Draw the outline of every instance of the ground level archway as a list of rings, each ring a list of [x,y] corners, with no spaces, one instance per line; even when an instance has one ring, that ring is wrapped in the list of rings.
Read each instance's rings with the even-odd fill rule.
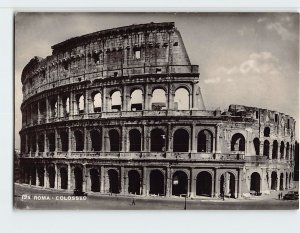
[[[181,171],[176,171],[173,176],[172,181],[172,195],[177,196],[184,195],[182,194],[187,194],[188,186],[188,178],[185,172]]]
[[[212,177],[210,173],[206,171],[202,171],[197,175],[196,190],[196,195],[201,196],[212,196]]]
[[[259,174],[260,173],[254,172],[251,174],[250,187],[250,191],[254,191],[256,194],[260,193],[260,190],[261,178]]]
[[[139,172],[135,170],[132,170],[128,172],[128,177],[129,181],[128,186],[128,193],[138,195],[140,195],[140,176]]]
[[[157,195],[161,195],[159,196],[165,195],[164,182],[164,176],[162,172],[158,170],[152,170],[150,174],[150,189],[149,193],[152,194]]]

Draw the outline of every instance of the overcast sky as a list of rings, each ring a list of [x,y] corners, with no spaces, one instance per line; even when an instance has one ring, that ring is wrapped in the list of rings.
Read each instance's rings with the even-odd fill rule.
[[[22,101],[21,80],[21,71],[33,56],[45,57],[51,54],[51,46],[69,38],[105,29],[143,23],[172,21],[180,31],[192,64],[199,65],[200,77],[200,85],[205,104],[207,109],[215,109],[219,107],[224,110],[231,104],[239,104],[276,110],[290,115],[296,119],[298,125],[299,113],[298,91],[299,87],[298,79],[299,73],[299,19],[298,14],[284,13],[251,13],[235,14],[225,13],[220,14],[212,13],[170,13],[166,14],[160,13],[51,13],[44,14],[37,13],[17,13],[15,19],[15,109],[16,113],[15,124],[15,138],[16,148],[20,147],[19,132],[21,128],[21,120],[20,105]]]

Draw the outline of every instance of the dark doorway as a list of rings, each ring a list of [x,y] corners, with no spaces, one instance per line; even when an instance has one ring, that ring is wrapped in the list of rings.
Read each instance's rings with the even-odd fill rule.
[[[52,188],[56,187],[55,186],[55,171],[54,167],[49,167],[48,170],[49,183],[49,187]]]
[[[62,168],[60,169],[61,183],[61,189],[67,189],[68,187],[68,173],[66,168]]]
[[[112,169],[108,171],[109,185],[109,191],[110,193],[114,193],[118,194],[120,192],[119,189],[119,176],[117,171]]]
[[[92,130],[90,133],[92,146],[92,151],[101,151],[101,146],[102,140],[100,132],[96,130]]]
[[[173,151],[176,152],[188,152],[189,150],[189,135],[187,131],[183,129],[179,129],[174,132],[173,146]]]
[[[271,175],[271,188],[272,190],[276,190],[277,188],[277,173],[273,171]]]
[[[56,148],[55,139],[55,134],[53,133],[49,133],[48,136],[49,150],[50,152],[54,152]]]
[[[129,136],[130,146],[129,151],[141,151],[141,135],[140,131],[136,129],[133,129],[129,131]]]
[[[76,167],[74,170],[75,182],[75,189],[79,191],[84,191],[82,190],[83,188],[83,173],[81,168],[80,167]]]
[[[151,132],[151,151],[156,152],[161,152],[165,151],[165,134],[163,130],[159,129],[153,129]]]
[[[259,174],[260,173],[254,172],[251,175],[250,187],[250,191],[255,191],[256,193],[260,193],[260,186],[261,178]]]
[[[39,184],[38,185],[42,187],[44,186],[44,167],[43,169],[42,167],[38,169],[38,178]]]
[[[44,152],[44,143],[45,141],[44,136],[42,133],[40,136],[39,134],[38,141],[38,151],[40,152]]]
[[[110,151],[120,151],[120,136],[118,131],[114,129],[115,130],[110,130],[109,133],[110,147]]]
[[[76,151],[83,151],[84,149],[84,142],[83,133],[80,131],[78,130],[74,132],[75,139],[76,145]]]
[[[273,159],[277,159],[278,153],[278,144],[277,140],[274,140],[273,143],[272,158]]]
[[[260,140],[258,138],[254,138],[253,142],[255,151],[255,154],[258,155],[260,154]]]
[[[269,157],[269,149],[270,151],[269,147],[270,149],[270,144],[268,140],[265,140],[264,143],[263,154],[265,157],[266,155],[268,159]]]
[[[188,184],[188,178],[185,172],[181,171],[178,171],[174,173],[172,181],[172,195],[177,196],[179,196],[183,194],[187,194]]]
[[[99,171],[96,169],[91,169],[90,171],[91,187],[91,191],[94,192],[100,192],[100,180]]]
[[[68,147],[68,133],[66,131],[62,131],[60,134],[61,140],[61,150],[65,152],[67,152],[69,148]]]
[[[284,175],[282,172],[280,175],[280,190],[283,190],[284,188],[283,181],[284,183]]]
[[[201,171],[197,176],[196,191],[196,195],[201,196],[212,196],[212,177],[210,173],[205,171]]]
[[[164,186],[164,176],[161,171],[157,170],[152,170],[150,174],[150,194],[159,195],[165,195]]]
[[[207,130],[201,130],[203,131],[199,132],[197,140],[197,152],[208,152],[208,153],[212,151],[212,145],[213,147],[212,138],[212,133]]]
[[[225,177],[224,173],[220,178],[220,193],[226,196],[231,198],[235,198],[235,176],[230,172],[229,171]]]
[[[33,166],[30,171],[30,175],[31,183],[30,181],[31,185],[36,185],[36,170],[35,166]]]
[[[128,188],[128,192],[136,195],[140,195],[140,176],[138,172],[139,171],[132,170],[128,172],[129,183]]]

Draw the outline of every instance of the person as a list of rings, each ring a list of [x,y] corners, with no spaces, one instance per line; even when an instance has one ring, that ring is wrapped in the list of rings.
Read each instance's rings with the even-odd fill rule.
[[[282,191],[280,194],[280,199],[282,199],[283,195]]]
[[[135,205],[135,199],[133,197],[132,204],[133,205]]]
[[[279,192],[278,197],[279,201],[281,196]]]

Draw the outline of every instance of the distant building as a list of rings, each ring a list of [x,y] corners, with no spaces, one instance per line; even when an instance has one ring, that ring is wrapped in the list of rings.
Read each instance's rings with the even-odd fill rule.
[[[173,23],[150,23],[106,30],[72,38],[52,46],[52,55],[45,58],[34,57],[24,68],[22,74],[23,89],[21,144],[21,182],[53,189],[76,189],[103,194],[112,193],[127,195],[145,195],[177,196],[185,194],[195,197],[204,195],[214,197],[224,194],[230,197],[238,198],[251,192],[268,193],[272,190],[284,190],[292,187],[294,172],[295,132],[295,120],[290,116],[274,111],[238,105],[230,105],[227,112],[205,110],[199,84],[199,75],[198,66],[191,64],[180,33]]]

